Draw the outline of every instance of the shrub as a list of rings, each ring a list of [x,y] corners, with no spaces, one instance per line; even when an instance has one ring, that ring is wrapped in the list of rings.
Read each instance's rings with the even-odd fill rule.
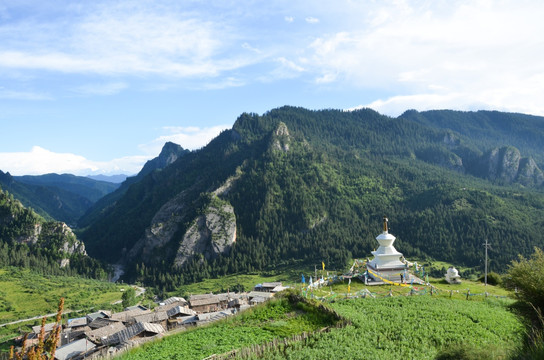
[[[502,284],[502,276],[494,272],[489,272],[487,275],[487,284],[497,286]],[[479,281],[484,282],[485,282],[485,275],[484,275],[479,278]]]

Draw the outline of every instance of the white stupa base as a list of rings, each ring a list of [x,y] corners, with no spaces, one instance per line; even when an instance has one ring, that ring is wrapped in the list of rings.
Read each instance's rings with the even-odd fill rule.
[[[401,275],[404,276],[405,272],[407,277],[409,273],[405,265],[401,263],[399,266],[379,267],[375,267],[372,263],[368,263],[367,266],[368,269],[382,277],[391,281],[397,282],[401,282]],[[374,280],[381,282],[382,280],[369,272],[370,277]]]

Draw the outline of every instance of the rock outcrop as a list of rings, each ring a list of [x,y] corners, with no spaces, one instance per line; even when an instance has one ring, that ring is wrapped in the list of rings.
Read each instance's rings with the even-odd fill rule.
[[[233,207],[230,204],[219,201],[212,201],[206,209],[205,214],[198,216],[193,224],[185,234],[179,247],[174,264],[177,266],[181,266],[195,255],[201,255],[207,259],[212,259],[229,252],[232,245],[236,240],[236,220]]]
[[[10,195],[0,191],[0,238],[4,241],[15,244],[25,244],[31,247],[39,247],[50,251],[58,255],[60,263],[65,266],[69,264],[69,258],[74,255],[87,255],[84,244],[78,240],[70,227],[63,222],[49,221],[45,221],[31,210],[26,208],[17,200]]]
[[[272,144],[271,148],[277,151],[288,152],[290,148],[291,141],[291,137],[288,129],[285,123],[280,122],[277,127],[273,134]]]
[[[519,150],[509,145],[508,147],[494,148],[484,155],[480,160],[480,166],[481,176],[493,180],[498,180],[507,183],[519,183],[525,186],[541,186],[544,182],[544,175],[532,158],[523,158]]]
[[[183,235],[177,250],[175,264],[180,267],[189,259],[196,255],[201,255],[208,259],[214,258],[229,251],[236,238],[236,220],[233,207],[227,202],[220,199],[219,196],[225,195],[230,191],[241,174],[241,170],[238,169],[236,174],[225,181],[225,183],[212,192],[208,194],[209,198],[203,214],[192,219],[193,213],[188,211],[193,205],[189,195],[193,190],[192,188],[182,192],[164,204],[154,217],[149,227],[145,229],[145,234],[128,252],[128,260],[141,256],[144,261],[151,261],[155,250],[163,248],[175,241],[179,241],[179,231],[184,229],[181,225],[188,222],[192,223]]]

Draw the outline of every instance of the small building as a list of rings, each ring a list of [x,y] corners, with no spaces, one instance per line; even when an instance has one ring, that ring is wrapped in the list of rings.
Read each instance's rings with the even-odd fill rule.
[[[145,314],[151,313],[151,311],[144,307],[133,307],[129,308],[126,309],[129,309],[122,312],[112,314],[111,318],[110,319],[124,322],[125,323],[129,323],[133,322],[134,317]]]
[[[445,275],[445,280],[450,284],[460,284],[461,282],[461,278],[459,274],[457,269],[453,267],[449,267],[446,274]]]
[[[204,294],[202,295],[192,295],[189,300],[190,308],[198,313],[204,313],[218,311],[227,307],[229,298],[227,294],[216,294],[218,295],[210,294]]]
[[[188,307],[184,306],[177,306],[167,311],[167,315],[169,319],[173,318],[187,316],[192,316],[196,315],[196,311],[193,310]]]
[[[262,284],[258,284],[254,287],[254,291],[271,292],[272,292],[278,287],[282,287],[282,282],[263,282]]]
[[[218,311],[214,312],[199,314],[197,316],[198,320],[197,325],[203,325],[208,323],[217,321],[227,317],[233,315],[233,312],[229,310],[221,310],[223,311]]]
[[[83,328],[83,327],[87,326],[87,317],[82,317],[78,318],[68,319],[67,322],[66,326],[65,326],[67,329],[76,330],[79,328]]]
[[[45,334],[47,334],[51,332],[55,327],[56,323],[54,321],[53,323],[49,323],[45,324],[44,329]],[[33,333],[37,335],[41,332],[41,325],[37,325],[32,327]]]
[[[88,324],[88,325],[92,330],[107,326],[113,323],[117,323],[121,321],[105,318],[97,318]]]
[[[93,330],[90,330],[85,333],[89,340],[96,344],[100,344],[104,341],[110,336],[126,328],[126,326],[121,322],[111,322],[111,323],[103,327],[98,328]]]
[[[177,306],[187,306],[190,304],[184,298],[180,297],[171,297],[159,303],[159,306],[154,309],[157,311],[168,311],[173,308]]]
[[[101,318],[107,318],[111,317],[111,312],[109,311],[103,310],[99,310],[99,311],[89,314],[86,315],[87,321],[87,323],[90,323],[95,320]]]
[[[114,334],[109,336],[101,342],[108,346],[124,343],[137,338],[142,338],[154,336],[165,332],[164,328],[158,324],[154,324],[138,322]]]
[[[164,327],[168,326],[167,325],[168,316],[166,311],[155,311],[150,313],[146,314],[139,315],[134,317],[133,320],[136,323],[140,322],[144,323],[148,323],[159,324]]]
[[[82,339],[75,341],[60,347],[56,349],[55,355],[55,359],[60,360],[67,360],[82,356],[91,352],[96,348],[96,345],[92,342],[86,339]]]

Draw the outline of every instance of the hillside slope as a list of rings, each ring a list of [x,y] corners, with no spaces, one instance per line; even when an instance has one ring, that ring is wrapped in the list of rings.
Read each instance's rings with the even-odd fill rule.
[[[397,236],[396,247],[407,256],[424,256],[475,267],[482,263],[482,240],[487,237],[499,251],[493,252],[491,266],[495,270],[521,253],[529,255],[534,245],[544,244],[544,196],[537,183],[525,185],[514,182],[491,182],[464,170],[463,160],[480,158],[489,145],[456,131],[432,126],[406,117],[390,118],[366,109],[350,112],[331,110],[314,111],[284,106],[262,115],[244,114],[239,117],[231,130],[225,131],[203,149],[187,154],[160,171],[154,171],[132,184],[114,204],[99,211],[95,221],[81,234],[90,254],[110,262],[126,262],[128,277],[152,284],[169,285],[232,272],[271,268],[299,261],[342,267],[353,257],[367,257],[374,246],[381,217],[386,213],[391,221],[391,232]],[[428,153],[443,154],[447,162],[429,160]],[[212,222],[201,220],[211,213],[223,213]],[[532,117],[527,129],[542,123],[542,118]],[[509,130],[494,129],[507,141]],[[200,234],[191,241],[201,248],[188,246],[190,234]]]
[[[0,263],[4,266],[12,266],[28,268],[48,274],[77,274],[102,278],[107,276],[104,268],[96,261],[88,257],[83,243],[77,239],[71,229],[64,222],[47,221],[30,209],[26,208],[10,194],[0,189]]]

